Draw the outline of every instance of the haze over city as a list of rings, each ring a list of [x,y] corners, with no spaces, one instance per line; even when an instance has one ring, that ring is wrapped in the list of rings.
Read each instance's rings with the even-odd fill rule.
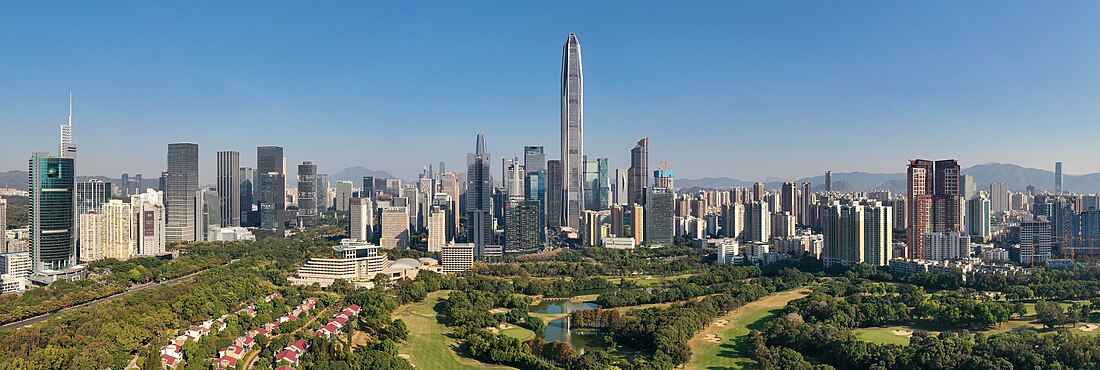
[[[215,150],[251,152],[259,145],[281,145],[291,164],[310,159],[328,174],[357,164],[411,180],[424,166],[442,161],[460,169],[479,132],[485,132],[493,159],[522,155],[522,145],[544,145],[548,153],[559,153],[561,51],[566,34],[575,31],[585,51],[585,154],[609,158],[612,168],[627,168],[629,150],[639,137],[649,136],[652,162],[668,160],[681,178],[728,176],[745,180],[792,179],[833,171],[901,172],[910,157],[957,158],[965,166],[997,161],[1050,170],[1054,161],[1065,161],[1068,175],[1100,171],[1096,141],[1100,134],[1100,41],[1096,2],[1070,2],[1054,8],[1040,2],[942,2],[914,4],[871,2],[819,3],[787,2],[749,3],[551,3],[529,4],[446,3],[414,8],[412,4],[285,5],[271,8],[250,4],[0,4],[0,33],[12,36],[0,56],[0,127],[5,128],[0,170],[25,170],[29,152],[54,148],[58,125],[67,119],[67,92],[74,93],[74,134],[81,153],[80,175],[157,174],[164,170],[166,143],[188,141],[200,144],[200,181],[213,182]]]

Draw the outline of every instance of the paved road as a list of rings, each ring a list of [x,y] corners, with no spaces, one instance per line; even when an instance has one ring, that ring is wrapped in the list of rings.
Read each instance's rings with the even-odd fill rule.
[[[158,283],[149,283],[133,286],[127,290],[114,295],[102,298],[60,310],[0,326],[0,330],[14,330],[26,326],[42,322],[50,319],[59,314],[73,310],[86,307],[90,307],[135,293],[163,286],[173,285],[190,280],[205,270],[174,279]]]

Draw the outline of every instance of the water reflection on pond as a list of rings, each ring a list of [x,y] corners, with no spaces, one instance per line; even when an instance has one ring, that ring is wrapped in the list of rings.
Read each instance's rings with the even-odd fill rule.
[[[544,330],[543,337],[547,342],[560,341],[570,344],[579,354],[583,354],[587,348],[605,348],[604,333],[600,331],[590,330],[579,330],[570,328],[570,317],[566,317],[549,322]],[[545,300],[536,305],[531,307],[529,311],[538,313],[549,314],[570,313],[579,310],[600,308],[597,304],[589,302],[574,302],[566,300]]]

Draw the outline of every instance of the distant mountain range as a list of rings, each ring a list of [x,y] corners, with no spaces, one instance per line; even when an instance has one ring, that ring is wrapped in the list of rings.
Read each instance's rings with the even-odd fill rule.
[[[961,173],[974,177],[979,190],[987,190],[990,183],[1006,183],[1011,191],[1024,191],[1028,185],[1033,185],[1039,190],[1054,190],[1054,175],[1052,171],[1024,167],[1012,164],[988,163],[965,168]],[[834,191],[864,191],[876,189],[884,189],[896,192],[904,192],[906,187],[905,173],[900,173],[833,172]],[[676,187],[683,190],[695,188],[724,189],[739,187],[750,187],[756,182],[723,177],[710,177],[698,179],[676,179]],[[1100,173],[1092,173],[1084,175],[1064,175],[1064,190],[1079,193],[1100,193]],[[376,171],[360,166],[346,168],[329,175],[329,182],[344,181],[352,181],[358,185],[365,176],[393,178],[391,174],[385,171]],[[0,173],[0,187],[27,190],[27,171],[14,170]],[[789,180],[800,183],[809,182],[814,190],[824,190],[824,175]],[[78,176],[78,182],[93,179],[117,183],[119,179],[102,176]],[[159,178],[145,178],[143,182],[143,188],[158,188]],[[781,187],[782,181],[769,181],[764,184],[769,190]]]
[[[989,163],[977,165],[962,170],[962,174],[973,176],[979,190],[988,190],[989,183],[1006,183],[1011,191],[1024,191],[1028,185],[1033,185],[1038,190],[1054,190],[1054,175],[1052,171],[1024,167],[1012,164]],[[864,191],[876,189],[882,189],[898,192],[906,192],[906,177],[904,173],[833,172],[834,191]],[[723,189],[737,187],[750,187],[756,182],[735,179],[726,177],[687,179],[676,179],[676,186],[681,189],[698,188]],[[1100,193],[1100,172],[1076,176],[1064,175],[1064,190],[1079,193]],[[816,176],[790,180],[798,183],[807,182],[811,183],[814,190],[823,190],[824,175]],[[781,187],[782,181],[771,181],[764,184],[768,188],[772,189]]]
[[[367,176],[387,178],[394,178],[391,174],[385,171],[379,171],[371,170],[361,166],[356,166],[354,167],[350,167],[329,175],[329,179],[330,183],[334,183],[337,181],[351,181],[360,187],[363,177]]]

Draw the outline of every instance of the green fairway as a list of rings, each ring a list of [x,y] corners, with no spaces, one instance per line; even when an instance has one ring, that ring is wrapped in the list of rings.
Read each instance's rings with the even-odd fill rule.
[[[517,327],[506,329],[500,331],[500,334],[518,339],[522,341],[525,341],[535,337],[535,333],[529,329]]]
[[[436,321],[437,314],[434,310],[435,305],[450,293],[445,291],[430,293],[423,302],[403,306],[394,312],[394,318],[401,319],[405,322],[409,332],[409,339],[398,346],[398,352],[412,364],[419,369],[515,369],[511,367],[484,364],[472,359],[464,358],[455,353],[456,341],[446,335],[452,331]]]
[[[903,331],[912,329],[910,329],[899,327],[887,327],[885,328],[876,327],[872,328],[862,328],[851,331],[857,336],[856,337],[862,340],[882,344],[888,344],[909,345],[909,337],[905,335],[898,335],[900,334],[904,334]],[[893,333],[896,330],[900,332],[897,334]]]
[[[688,344],[692,351],[692,357],[686,365],[686,369],[734,369],[753,368],[757,365],[749,353],[747,335],[751,329],[759,329],[769,320],[773,319],[789,301],[803,297],[807,294],[800,289],[777,293],[749,303],[743,307],[719,318],[693,337]]]

